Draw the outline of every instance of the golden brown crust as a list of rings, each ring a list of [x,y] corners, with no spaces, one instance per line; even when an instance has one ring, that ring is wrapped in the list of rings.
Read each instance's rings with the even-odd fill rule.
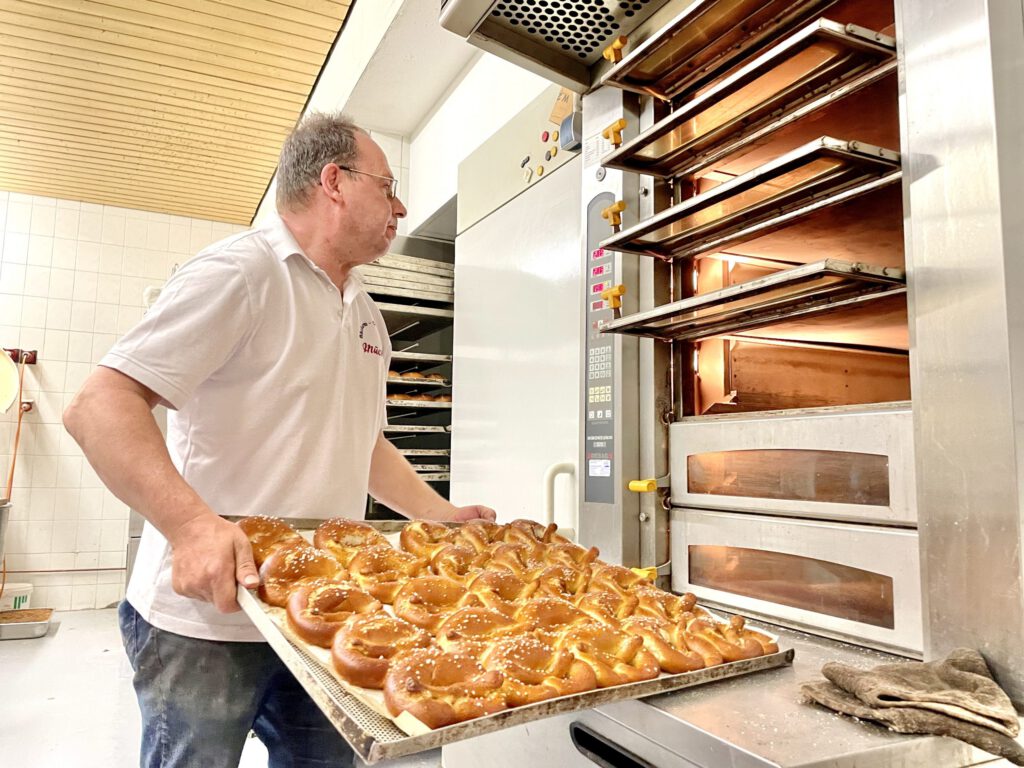
[[[510,706],[520,706],[560,696],[592,690],[597,686],[596,676],[590,666],[574,659],[569,652],[557,649],[531,635],[515,635],[494,641],[482,657],[482,662],[486,668],[501,671],[505,677],[503,692]]]
[[[427,520],[414,520],[403,527],[400,536],[400,543],[403,550],[419,557],[430,559],[440,550],[447,546],[454,530],[441,523]]]
[[[650,586],[651,582],[646,578],[623,566],[603,564],[593,566],[589,590],[594,591],[602,590],[616,593],[622,595],[626,595],[639,586]]]
[[[394,598],[393,605],[395,615],[417,626],[433,632],[446,617],[460,608],[479,604],[478,598],[456,582],[441,576],[428,575],[414,578],[403,585]]]
[[[488,568],[473,577],[468,584],[469,590],[477,595],[483,605],[510,617],[514,616],[525,601],[533,595],[537,587],[537,583],[521,579],[510,571],[502,568],[494,570]]]
[[[408,652],[395,659],[385,678],[384,697],[389,711],[394,717],[405,711],[433,729],[504,710],[507,706],[502,690],[504,675],[496,670],[487,670],[476,660],[468,656],[446,653],[436,648]]]
[[[378,531],[364,522],[341,518],[333,518],[322,523],[315,531],[313,540],[314,546],[329,552],[344,566],[348,566],[355,555],[364,548],[388,544],[386,538]]]
[[[434,643],[429,633],[403,620],[379,611],[372,614],[361,614],[350,618],[336,633],[331,648],[332,666],[343,679],[356,686],[374,689],[381,689],[392,659],[398,654],[415,649],[430,648]]]
[[[653,679],[660,673],[660,666],[654,656],[644,648],[643,638],[613,628],[606,625],[589,624],[571,628],[563,636],[557,647],[570,652],[575,658],[589,665],[595,673],[599,687],[604,687]]]
[[[429,564],[427,560],[384,544],[368,548],[355,555],[349,565],[349,572],[352,579],[357,585],[385,604],[391,604],[400,589],[408,580],[422,574]]]
[[[260,569],[260,583],[258,593],[263,602],[279,607],[285,607],[292,590],[303,583],[317,579],[323,579],[331,581],[346,581],[345,570],[338,561],[327,552],[316,549],[304,540],[277,548],[271,553]]]
[[[602,591],[589,591],[576,596],[573,602],[578,608],[589,616],[603,623],[617,627],[621,620],[633,615],[638,603],[637,598],[633,595]]]
[[[288,625],[303,640],[317,646],[329,648],[338,629],[353,615],[374,613],[381,609],[381,603],[353,585],[318,580],[312,583],[303,584],[292,590],[287,603],[286,612]]]
[[[240,519],[237,524],[249,540],[252,548],[255,567],[259,569],[272,552],[281,546],[298,542],[302,540],[301,535],[290,525],[280,518],[261,515],[257,515]]]
[[[436,552],[431,560],[431,569],[436,575],[443,576],[459,583],[465,584],[475,578],[490,559],[489,552],[477,552],[470,547],[448,544]]]
[[[484,521],[479,521],[465,524],[455,530],[452,536],[451,543],[461,546],[467,546],[478,552],[489,552],[492,546],[502,538],[506,526]]]
[[[577,596],[585,592],[589,583],[590,575],[589,569],[585,570],[575,568],[564,565],[552,565],[540,570],[535,579],[537,586],[536,595],[560,598],[573,602]]]
[[[740,646],[751,639],[760,645],[765,655],[777,653],[779,648],[776,642],[767,635],[746,627],[744,617],[737,615],[731,617],[729,625],[721,629],[726,639]]]
[[[458,610],[446,617],[436,629],[435,636],[439,646],[447,652],[460,653],[478,658],[496,641],[507,636],[523,633],[523,627],[513,619],[493,610],[479,606],[470,606]]]
[[[688,648],[673,632],[673,625],[651,617],[641,617],[633,616],[622,621],[621,628],[625,631],[641,638],[647,651],[653,655],[664,672],[671,674],[687,672],[705,667],[704,657]]]
[[[696,617],[690,614],[681,619],[680,625],[685,627],[684,637],[688,646],[700,653],[702,652],[695,645],[695,641],[702,641],[712,647],[719,654],[725,662],[729,662],[758,657],[764,655],[764,648],[753,639],[748,637],[740,638],[740,642],[732,642],[723,633],[723,626],[703,618]]]

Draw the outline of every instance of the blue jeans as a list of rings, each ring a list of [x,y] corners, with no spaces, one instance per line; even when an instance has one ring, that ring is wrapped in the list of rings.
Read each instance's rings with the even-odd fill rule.
[[[270,768],[351,768],[354,753],[266,643],[222,642],[190,638],[159,629],[146,622],[126,600],[119,605],[119,622],[125,648],[134,672],[134,684],[142,716],[142,739],[140,763],[141,768],[236,768],[249,730],[254,731],[268,749]]]

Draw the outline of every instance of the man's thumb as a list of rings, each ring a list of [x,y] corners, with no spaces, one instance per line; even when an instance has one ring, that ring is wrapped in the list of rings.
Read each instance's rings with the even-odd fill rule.
[[[237,582],[250,589],[259,585],[259,578],[253,558],[251,546],[248,541],[236,541],[235,547],[236,573]]]

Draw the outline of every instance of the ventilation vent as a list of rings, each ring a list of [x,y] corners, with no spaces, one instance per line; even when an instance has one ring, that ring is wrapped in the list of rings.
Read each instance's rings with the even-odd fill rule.
[[[523,35],[549,48],[590,63],[599,58],[603,49],[618,36],[629,32],[663,3],[652,0],[605,0],[586,2],[567,0],[519,0],[519,2],[497,2],[491,12],[492,21],[506,27],[518,35]]]

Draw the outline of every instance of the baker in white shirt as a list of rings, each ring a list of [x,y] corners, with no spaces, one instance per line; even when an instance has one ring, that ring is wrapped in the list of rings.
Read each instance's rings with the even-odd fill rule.
[[[259,581],[247,538],[221,515],[269,514],[287,518],[363,517],[367,492],[406,516],[439,520],[494,519],[494,511],[482,506],[455,507],[428,486],[383,434],[385,389],[391,346],[383,318],[351,269],[386,254],[406,209],[396,195],[397,184],[382,150],[366,133],[338,115],[309,115],[284,143],[277,173],[278,215],[262,227],[233,236],[206,248],[172,277],[147,315],[111,349],[64,413],[65,425],[108,488],[147,519],[135,568],[119,617],[143,719],[141,766],[236,766],[247,734],[253,729],[267,746],[272,766],[351,766],[351,751],[238,609],[235,584],[254,587]],[[169,407],[166,445],[151,412],[161,403]]]

